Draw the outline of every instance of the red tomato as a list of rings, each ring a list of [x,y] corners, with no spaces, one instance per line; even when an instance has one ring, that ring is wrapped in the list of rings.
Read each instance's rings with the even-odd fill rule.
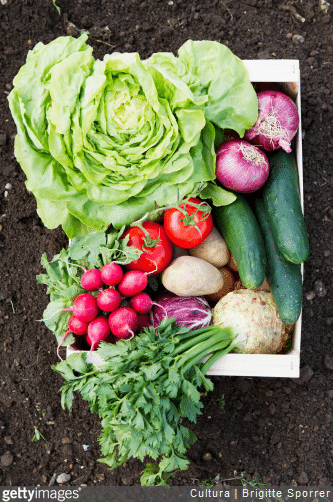
[[[149,273],[152,275],[158,274],[167,267],[171,260],[173,252],[173,246],[164,229],[160,224],[152,222],[146,222],[141,225],[145,229],[146,233],[139,226],[131,227],[124,233],[123,238],[129,235],[128,245],[135,247],[143,252],[139,258],[126,265],[127,268],[131,270],[138,270]]]
[[[213,220],[211,215],[204,206],[201,211],[189,203],[201,204],[202,200],[195,198],[190,198],[188,203],[180,204],[179,208],[171,208],[166,211],[164,217],[164,227],[167,234],[171,241],[179,247],[189,249],[200,245],[208,236],[212,230],[213,226]]]

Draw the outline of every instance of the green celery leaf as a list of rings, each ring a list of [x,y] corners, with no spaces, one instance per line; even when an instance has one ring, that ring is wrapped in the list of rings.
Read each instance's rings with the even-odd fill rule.
[[[75,371],[84,374],[87,370],[88,366],[86,362],[86,354],[83,352],[78,352],[70,355],[66,360],[67,364]]]
[[[201,415],[201,410],[203,407],[202,403],[193,401],[189,396],[183,394],[181,398],[180,406],[181,412],[183,416],[188,418],[192,422],[196,423],[197,415]]]

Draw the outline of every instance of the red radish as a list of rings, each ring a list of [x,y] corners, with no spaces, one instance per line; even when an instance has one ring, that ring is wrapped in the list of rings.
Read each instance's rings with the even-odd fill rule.
[[[141,271],[136,270],[132,270],[125,273],[121,281],[118,286],[118,290],[123,296],[130,297],[135,295],[143,291],[147,287],[148,283],[147,274]]]
[[[88,328],[86,340],[90,346],[90,351],[94,350],[99,346],[100,342],[105,341],[109,337],[110,333],[110,328],[108,320],[105,316],[99,316],[89,323]]]
[[[94,296],[88,293],[82,293],[76,297],[71,308],[66,308],[58,310],[52,314],[49,318],[44,318],[37,321],[45,321],[51,318],[59,312],[68,311],[73,312],[76,317],[85,322],[89,322],[93,320],[97,316],[98,312],[98,307],[96,299]]]
[[[85,335],[87,332],[88,326],[88,322],[83,321],[81,320],[77,317],[73,315],[70,319],[69,322],[69,328],[74,334],[79,335]]]
[[[97,304],[100,309],[105,312],[111,312],[115,310],[120,306],[122,298],[121,295],[118,290],[117,290],[113,288],[103,289],[98,295],[97,298]]]
[[[130,334],[132,338],[139,325],[138,315],[135,310],[130,307],[124,307],[120,307],[116,310],[110,314],[108,320],[111,331],[118,339],[122,339],[127,338]]]
[[[72,316],[69,321],[69,328],[58,345],[57,350],[58,357],[60,357],[59,352],[60,346],[62,345],[66,338],[69,333],[73,333],[77,335],[83,335],[87,334],[88,327],[88,323],[81,320],[75,316]]]
[[[105,284],[109,286],[114,286],[118,284],[121,280],[123,277],[123,269],[118,263],[112,262],[109,263],[104,265],[101,270],[101,278],[104,283]]]
[[[145,292],[141,292],[134,296],[130,299],[129,304],[137,313],[142,314],[146,314],[151,311],[153,304],[153,303],[150,296],[146,293]]]
[[[216,153],[216,176],[220,183],[226,187],[238,192],[249,193],[253,192],[260,188],[265,182],[269,173],[269,163],[266,154],[258,148],[244,140],[238,139],[227,141],[221,144]]]
[[[64,260],[60,260],[68,264],[82,269],[84,272],[83,276],[81,278],[81,285],[85,290],[90,291],[97,291],[97,290],[102,288],[103,284],[101,277],[101,271],[98,269],[87,269],[81,265],[75,264]]]
[[[299,116],[297,108],[293,100],[283,93],[278,91],[265,90],[257,94],[258,99],[259,113],[257,121],[253,127],[245,132],[244,138],[254,144],[267,151],[275,150],[282,147],[286,152],[291,152],[291,147],[290,143],[296,134],[299,126]]]
[[[98,312],[98,308],[97,301],[95,297],[88,293],[82,293],[76,297],[73,303],[73,307],[70,309],[62,309],[64,310],[73,311],[74,315],[82,321],[89,322],[96,318]]]
[[[96,291],[102,288],[103,286],[103,282],[101,276],[101,271],[98,269],[90,269],[85,272],[81,278],[81,285],[85,290],[90,291]]]

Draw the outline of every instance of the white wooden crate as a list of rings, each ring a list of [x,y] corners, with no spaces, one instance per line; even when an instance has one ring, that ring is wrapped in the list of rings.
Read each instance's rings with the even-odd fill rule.
[[[262,377],[290,377],[295,378],[299,377],[300,365],[301,327],[301,315],[296,324],[293,335],[292,346],[290,350],[287,354],[266,355],[258,354],[236,354],[232,353],[228,354],[215,363],[208,372],[209,375],[244,376],[253,377],[257,376]],[[289,94],[296,102],[300,117],[301,115],[300,84],[300,69],[298,60],[285,60],[245,60],[243,61],[248,71],[251,82],[267,82],[283,84],[283,91]],[[301,200],[303,210],[303,175],[302,152],[302,138],[301,123],[295,140],[296,150],[296,156],[298,171]],[[303,263],[302,265],[302,275],[303,273]],[[294,94],[296,89],[297,95]]]
[[[230,353],[224,356],[211,367],[207,374],[212,375],[256,377],[286,377],[295,378],[299,377],[300,365],[301,325],[301,315],[296,324],[292,340],[292,345],[290,351],[286,354],[265,355],[261,354],[240,354]],[[300,84],[300,72],[298,60],[281,60],[245,60],[243,61],[248,71],[250,79],[253,83],[258,82],[265,82],[276,83],[283,86],[283,92],[289,94],[296,102],[301,117]],[[302,153],[302,139],[301,122],[295,139],[296,153],[302,207],[303,209],[303,176]],[[88,360],[97,366],[103,365],[103,362],[96,352],[88,353]],[[67,347],[67,356],[78,350],[72,346]]]

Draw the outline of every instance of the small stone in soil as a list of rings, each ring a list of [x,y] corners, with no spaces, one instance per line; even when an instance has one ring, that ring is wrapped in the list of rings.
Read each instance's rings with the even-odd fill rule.
[[[324,284],[321,280],[316,280],[314,284],[314,290],[316,294],[318,297],[322,297],[326,296],[327,292],[326,288]]]
[[[333,356],[326,354],[324,358],[324,364],[325,368],[329,370],[333,370]]]
[[[54,473],[51,478],[49,483],[48,486],[53,486],[55,484],[56,478],[57,477],[56,473]]]
[[[304,43],[305,39],[302,35],[296,34],[292,36],[292,41],[295,43]]]
[[[302,471],[299,476],[298,481],[301,485],[302,485],[306,484],[309,480],[308,474],[306,472]]]
[[[70,474],[65,473],[61,473],[63,474],[58,475],[56,479],[57,483],[60,484],[66,483],[66,482],[70,481],[71,478]]]
[[[211,461],[212,459],[213,458],[211,453],[209,452],[205,453],[203,456],[203,460],[206,461]]]
[[[314,299],[316,295],[314,291],[310,291],[308,292],[307,292],[305,296],[306,296],[306,299],[310,301]]]
[[[9,467],[12,463],[14,459],[13,455],[9,452],[7,452],[2,455],[0,460],[3,467]]]

